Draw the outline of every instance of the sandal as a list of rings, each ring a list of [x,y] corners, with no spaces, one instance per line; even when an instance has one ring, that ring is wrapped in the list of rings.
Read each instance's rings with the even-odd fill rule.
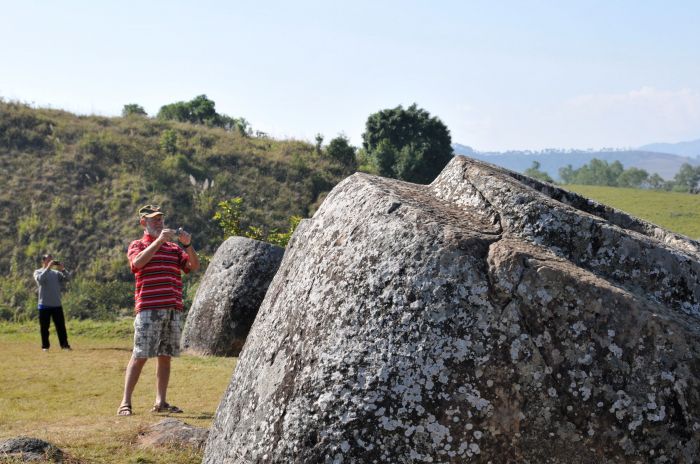
[[[129,416],[133,415],[132,408],[131,404],[124,404],[120,405],[117,411],[117,416]]]
[[[183,413],[183,410],[182,410],[176,406],[172,405],[168,403],[163,403],[159,404],[155,404],[151,410],[151,413]]]

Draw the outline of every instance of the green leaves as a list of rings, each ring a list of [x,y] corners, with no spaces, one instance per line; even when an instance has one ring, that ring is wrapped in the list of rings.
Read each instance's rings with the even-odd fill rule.
[[[326,155],[332,159],[337,161],[343,165],[353,169],[357,168],[356,151],[355,147],[351,146],[349,140],[346,136],[342,134],[331,140],[325,150]]]
[[[386,109],[370,115],[366,123],[366,129],[362,136],[364,149],[373,161],[380,175],[417,183],[430,183],[452,158],[451,136],[446,126],[436,117],[431,117],[429,113],[413,104],[405,110],[402,106],[391,109]]]
[[[241,222],[243,199],[240,197],[236,197],[231,199],[219,202],[215,213],[213,219],[219,223],[219,225],[223,231],[224,239],[231,236],[238,236],[242,235]]]
[[[292,235],[303,218],[299,216],[291,216],[289,219],[289,229],[285,232],[280,233],[273,229],[267,237],[266,242],[282,247],[286,247]]]
[[[177,132],[171,129],[166,129],[162,134],[160,138],[159,145],[162,152],[166,154],[174,155],[177,151]]]
[[[214,101],[207,98],[207,95],[202,94],[187,102],[182,101],[162,106],[158,113],[157,118],[163,120],[173,120],[175,121],[222,128],[231,132],[237,132],[242,135],[246,136],[250,134],[252,130],[248,121],[243,118],[235,118],[222,114],[217,113]]]
[[[700,166],[694,167],[687,163],[684,163],[674,178],[674,190],[678,191],[691,192],[695,191],[700,181]]]
[[[125,104],[122,110],[122,117],[141,116],[147,116],[147,114],[143,107],[135,103],[131,103],[129,104]]]
[[[540,170],[540,163],[537,161],[533,161],[532,166],[524,171],[524,174],[532,178],[552,183],[554,182],[552,178],[545,172]]]
[[[285,247],[302,218],[299,216],[291,216],[289,220],[290,228],[285,232],[278,232],[275,228],[266,234],[264,227],[260,226],[250,225],[244,230],[241,225],[241,221],[243,216],[243,207],[244,203],[242,197],[237,197],[217,203],[218,204],[217,210],[212,219],[218,222],[224,233],[224,240],[231,236],[244,236],[255,240],[264,241],[278,246]]]

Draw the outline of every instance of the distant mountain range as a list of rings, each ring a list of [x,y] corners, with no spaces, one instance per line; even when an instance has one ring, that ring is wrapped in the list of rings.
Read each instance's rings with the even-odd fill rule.
[[[656,143],[645,145],[639,148],[639,150],[673,154],[689,157],[700,157],[700,139],[696,140],[676,143]]]
[[[669,180],[673,178],[683,164],[700,165],[700,140],[671,144],[650,144],[635,150],[608,150],[594,151],[572,150],[558,150],[552,149],[540,151],[479,152],[466,145],[453,144],[453,150],[458,154],[478,159],[522,173],[536,161],[540,163],[540,170],[547,172],[553,179],[559,179],[559,169],[568,165],[576,169],[588,163],[593,159],[600,159],[611,163],[617,160],[621,162],[625,168],[634,167],[646,170],[650,175],[656,173],[665,179]],[[694,153],[692,157],[688,155]]]

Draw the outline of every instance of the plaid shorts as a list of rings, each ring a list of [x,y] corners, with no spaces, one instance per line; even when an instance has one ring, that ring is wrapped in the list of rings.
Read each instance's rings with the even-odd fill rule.
[[[134,342],[133,357],[138,358],[148,358],[160,356],[179,356],[180,352],[180,336],[181,332],[180,323],[180,311],[167,310],[143,310],[138,313],[134,321]]]

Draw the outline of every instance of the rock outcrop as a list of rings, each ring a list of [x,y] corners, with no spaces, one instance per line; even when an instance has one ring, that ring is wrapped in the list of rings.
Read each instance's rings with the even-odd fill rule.
[[[228,389],[219,406],[206,446],[205,463],[421,463],[693,463],[700,455],[700,244],[560,189],[481,162],[456,156],[430,186],[420,186],[356,173],[333,189],[312,219],[301,222],[263,302]]]
[[[183,350],[202,355],[231,356],[238,356],[244,344],[259,307],[283,257],[284,248],[243,237],[231,237],[220,246],[210,263],[201,281],[184,327],[181,342]]]
[[[168,418],[151,425],[139,433],[137,441],[141,447],[180,447],[187,446],[198,450],[203,447],[208,435],[208,429],[203,428],[190,425],[176,419]]]
[[[65,456],[62,450],[50,443],[40,439],[23,436],[12,438],[0,442],[0,462],[62,462]]]

